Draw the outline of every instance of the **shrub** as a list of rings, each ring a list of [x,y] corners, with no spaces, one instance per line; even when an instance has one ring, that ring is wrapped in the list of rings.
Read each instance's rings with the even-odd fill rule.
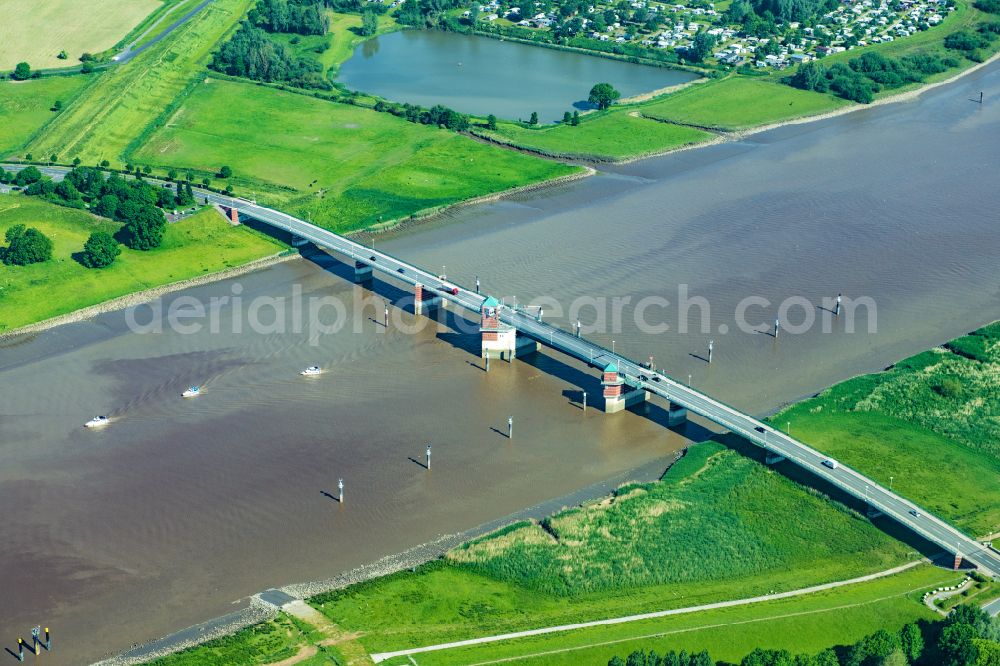
[[[978,0],[973,4],[979,10],[990,13],[1000,13],[1000,0]]]

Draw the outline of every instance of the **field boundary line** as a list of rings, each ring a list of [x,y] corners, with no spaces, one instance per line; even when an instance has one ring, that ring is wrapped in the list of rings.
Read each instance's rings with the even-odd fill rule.
[[[672,609],[591,621],[533,629],[401,650],[371,654],[373,661],[378,663],[391,658],[481,644],[569,631],[599,626],[605,626],[724,608],[740,606],[795,597],[890,576],[907,570],[922,564],[925,560],[917,560],[890,569],[851,579],[831,582],[779,593]]]

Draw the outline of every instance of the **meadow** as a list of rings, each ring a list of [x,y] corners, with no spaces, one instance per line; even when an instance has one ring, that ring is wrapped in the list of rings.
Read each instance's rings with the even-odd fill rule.
[[[442,561],[314,598],[311,603],[345,630],[363,632],[360,641],[369,651],[383,651],[519,630],[752,596],[844,579],[891,567],[909,558],[908,549],[879,531],[868,520],[714,441],[697,445],[657,483],[624,487],[612,498],[557,514],[542,523],[519,523],[455,549]],[[795,524],[795,530],[778,530],[773,526]]]
[[[801,90],[765,78],[732,76],[728,78],[688,87],[664,98],[641,107],[640,113],[648,118],[723,130],[739,130],[827,112],[854,104],[829,94]]]
[[[415,657],[422,666],[445,666],[488,663],[501,660],[519,664],[574,666],[578,664],[605,664],[614,655],[626,655],[637,649],[652,649],[661,653],[685,650],[692,653],[707,649],[713,659],[736,663],[755,648],[786,649],[793,653],[814,653],[831,646],[848,645],[879,628],[897,632],[907,622],[938,619],[936,615],[920,602],[921,591],[955,583],[960,576],[951,572],[924,565],[889,577],[797,597],[749,605],[639,621],[618,625],[600,626],[527,638],[420,654]],[[400,666],[411,663],[404,657],[385,661],[390,666]]]
[[[271,35],[275,40],[283,42],[297,53],[313,58],[322,63],[326,71],[335,74],[341,65],[351,57],[358,45],[371,38],[360,35],[359,31],[362,23],[360,14],[347,14],[327,10],[327,15],[330,19],[330,26],[327,35],[296,35],[276,33]],[[376,36],[402,29],[391,14],[387,13],[378,17],[378,25]],[[316,49],[325,44],[330,45],[321,53],[316,53]],[[293,38],[297,38],[297,44],[292,43]]]
[[[7,81],[0,82],[0,157],[13,155],[42,127],[56,118],[58,112],[52,110],[56,101],[60,101],[67,106],[98,74],[91,75],[55,76],[19,82]]]
[[[499,122],[495,132],[478,126],[473,128],[474,134],[502,143],[524,148],[557,158],[611,160],[619,160],[645,154],[659,153],[711,140],[714,135],[696,129],[646,120],[622,109],[583,116],[578,126],[560,124],[533,128],[510,122]]]
[[[577,168],[486,145],[443,129],[411,123],[388,114],[255,85],[215,79],[197,86],[180,110],[132,156],[139,163],[192,169],[199,174],[213,174],[224,164],[234,168],[234,185],[241,191],[257,191],[259,197],[341,233],[470,198],[577,172]]]
[[[60,116],[33,139],[26,150],[37,155],[58,155],[68,162],[77,156],[90,165],[106,159],[118,166],[122,165],[121,157],[128,146],[163,114],[167,114],[181,102],[189,86],[204,76],[203,68],[218,41],[239,21],[252,4],[253,0],[215,0],[190,20],[126,65],[111,68],[81,94]]]
[[[160,0],[103,0],[99,3],[81,2],[77,0],[47,0],[43,2],[25,2],[21,0],[0,0],[0,14],[4,19],[0,24],[0,70],[12,70],[18,62],[26,61],[35,69],[61,67],[79,64],[79,57],[84,53],[96,54],[112,47],[136,26],[161,6]],[[69,57],[64,60],[56,56],[64,49]]]
[[[790,422],[795,436],[864,473],[977,537],[1000,531],[1000,424],[995,417],[1000,407],[1000,323],[995,323],[949,344],[902,361],[884,372],[857,377],[832,387],[815,398],[794,405],[772,419],[778,423]]]
[[[104,269],[87,269],[72,256],[80,251],[91,232],[102,230],[114,233],[120,228],[119,224],[79,210],[64,208],[34,198],[16,195],[0,195],[0,239],[8,227],[19,224],[37,228],[53,240],[53,260],[27,266],[0,266],[0,333],[131,293],[233,267],[280,252],[284,246],[245,227],[232,227],[214,210],[208,209],[168,226],[161,247],[145,252],[125,248],[112,266]]]

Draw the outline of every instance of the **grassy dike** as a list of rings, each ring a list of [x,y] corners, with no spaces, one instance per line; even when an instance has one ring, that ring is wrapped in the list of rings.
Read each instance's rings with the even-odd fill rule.
[[[207,209],[181,221],[167,226],[162,245],[155,250],[144,252],[125,248],[112,266],[104,269],[87,269],[74,258],[92,231],[103,230],[114,234],[122,225],[79,210],[65,208],[23,195],[0,195],[0,240],[7,228],[19,224],[37,228],[53,240],[53,260],[28,266],[0,266],[0,334],[27,325],[129,294],[225,270],[280,252],[284,246],[263,235],[242,227],[232,227],[213,210]]]

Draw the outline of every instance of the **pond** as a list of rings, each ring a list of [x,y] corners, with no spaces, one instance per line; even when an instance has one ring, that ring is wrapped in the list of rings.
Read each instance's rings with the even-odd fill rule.
[[[408,30],[378,37],[363,43],[340,69],[338,80],[353,89],[372,93],[393,101],[419,104],[426,107],[441,104],[462,112],[484,116],[491,113],[503,118],[527,120],[532,112],[538,112],[541,123],[561,120],[565,111],[590,109],[586,101],[591,87],[598,82],[609,82],[626,97],[648,92],[692,80],[698,76],[685,71],[649,66],[472,35],[424,30]]]

